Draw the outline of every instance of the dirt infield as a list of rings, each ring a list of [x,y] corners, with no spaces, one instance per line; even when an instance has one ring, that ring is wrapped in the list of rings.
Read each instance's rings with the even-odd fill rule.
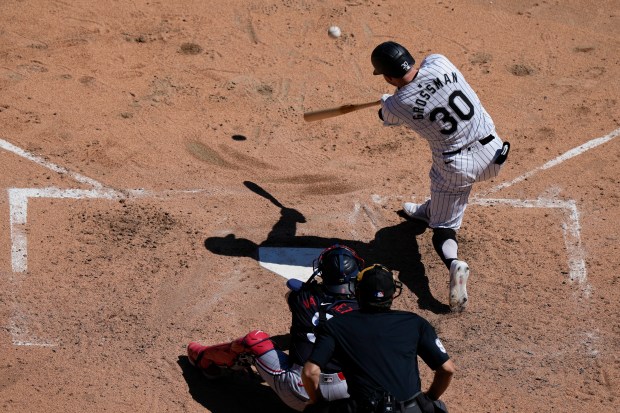
[[[395,270],[408,287],[394,306],[420,313],[434,325],[459,370],[444,399],[452,412],[616,412],[620,403],[619,159],[620,155],[620,6],[617,1],[397,1],[124,1],[6,1],[0,2],[0,200],[0,410],[6,412],[202,412],[289,411],[262,382],[242,377],[209,383],[187,364],[184,345],[195,339],[207,344],[229,341],[257,327],[285,339],[289,324],[284,278],[261,263],[268,248],[325,248],[338,240],[354,248],[369,262],[380,262]],[[373,108],[310,124],[303,121],[303,112],[375,100],[392,89],[372,73],[369,54],[376,44],[393,39],[407,46],[418,61],[431,52],[445,54],[461,69],[493,118],[500,136],[512,144],[511,154],[498,179],[476,185],[459,237],[461,255],[471,266],[469,310],[459,315],[446,313],[448,274],[432,247],[430,236],[396,214],[403,201],[427,199],[430,152],[426,143],[404,129],[383,128]],[[334,40],[326,32],[331,24],[342,28],[342,36]],[[422,370],[424,384],[430,381],[431,371]]]

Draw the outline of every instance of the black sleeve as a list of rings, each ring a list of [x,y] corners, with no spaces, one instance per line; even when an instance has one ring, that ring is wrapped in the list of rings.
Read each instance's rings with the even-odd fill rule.
[[[445,363],[450,358],[440,340],[437,336],[435,330],[428,321],[424,320],[422,323],[420,330],[420,340],[418,346],[418,354],[427,365],[433,370],[435,370]]]
[[[308,360],[319,366],[323,371],[330,360],[331,359],[335,349],[335,340],[327,331],[324,325],[320,325],[315,329],[316,336],[316,340],[311,354]]]
[[[383,121],[382,108],[379,108],[378,111],[378,115],[381,121]]]
[[[290,311],[292,312],[294,309],[294,304],[297,300],[297,296],[299,295],[299,291],[295,291],[291,290],[288,295],[287,298],[287,303]]]

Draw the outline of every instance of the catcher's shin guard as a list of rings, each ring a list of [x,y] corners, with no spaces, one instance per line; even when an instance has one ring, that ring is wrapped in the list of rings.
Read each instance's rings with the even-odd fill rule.
[[[241,342],[245,348],[245,351],[249,352],[252,356],[258,357],[264,354],[269,351],[274,349],[274,346],[268,334],[260,330],[253,330],[241,339]]]
[[[224,343],[212,346],[203,346],[196,342],[192,342],[188,344],[187,351],[189,360],[191,364],[201,369],[206,369],[213,365],[230,367],[234,365],[238,357],[243,351],[243,347],[234,344],[236,342],[228,343]]]
[[[196,342],[189,343],[187,348],[188,356],[190,363],[198,368],[205,369],[209,368],[212,364],[223,367],[232,367],[236,365],[241,354],[248,353],[254,357],[258,357],[275,348],[268,334],[260,330],[253,330],[245,336],[228,343],[224,343],[211,346],[204,346]]]

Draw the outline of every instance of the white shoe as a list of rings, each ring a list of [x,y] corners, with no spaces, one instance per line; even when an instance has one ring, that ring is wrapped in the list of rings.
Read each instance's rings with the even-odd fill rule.
[[[409,218],[420,220],[428,224],[430,220],[428,214],[428,202],[421,204],[407,202],[403,204],[403,210],[407,216],[411,217]]]
[[[466,288],[466,284],[469,276],[469,266],[465,261],[455,260],[451,262],[450,271],[450,288],[449,303],[451,311],[456,312],[460,312],[464,310],[468,302],[468,297]]]

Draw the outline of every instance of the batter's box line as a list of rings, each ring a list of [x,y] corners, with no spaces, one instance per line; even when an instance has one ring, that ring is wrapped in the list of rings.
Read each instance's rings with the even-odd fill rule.
[[[40,156],[38,156],[14,145],[6,140],[0,139],[0,148],[13,153],[21,157],[62,175],[66,175],[78,182],[92,186],[94,188],[103,188],[104,186],[100,182],[75,172],[73,172],[64,167],[55,164]]]
[[[581,239],[581,234],[580,215],[575,200],[565,200],[545,199],[541,198],[534,200],[480,198],[476,198],[471,201],[472,205],[488,206],[505,205],[518,208],[536,208],[559,209],[564,211],[565,221],[561,223],[561,227],[568,258],[569,272],[569,281],[576,282],[581,286],[584,295],[587,299],[591,293],[591,287],[587,281],[587,271],[585,261],[585,254]]]
[[[469,201],[469,205],[490,206],[504,205],[516,208],[532,208],[555,209],[563,210],[566,220],[560,224],[562,231],[568,259],[569,272],[568,277],[570,281],[579,284],[584,297],[589,298],[591,291],[591,287],[587,281],[587,272],[585,262],[585,255],[581,241],[580,228],[580,215],[575,200],[569,200],[548,199],[542,198],[531,200],[524,199],[484,198],[478,198],[474,197]],[[402,200],[403,196],[383,196],[375,194],[370,197],[374,203],[383,206],[387,200],[395,199]],[[413,201],[424,202],[424,200],[415,200]]]
[[[61,199],[96,199],[115,200],[146,197],[155,198],[160,197],[167,198],[171,195],[188,194],[214,192],[202,190],[166,191],[159,193],[146,191],[141,189],[120,191],[103,187],[88,190],[78,189],[64,189],[53,187],[46,188],[8,188],[11,241],[11,263],[14,276],[12,280],[13,286],[10,290],[13,295],[22,279],[17,275],[27,272],[28,242],[26,226],[27,222],[28,202],[30,198]],[[19,311],[17,300],[13,297],[14,307],[10,316],[8,326],[5,327],[12,337],[13,345],[22,346],[52,347],[57,345],[52,342],[35,337],[28,331],[26,319],[23,313]]]
[[[525,173],[510,181],[502,183],[485,192],[481,192],[478,196],[486,196],[518,183],[524,181],[539,172],[553,167],[563,162],[579,155],[589,150],[597,147],[614,139],[620,135],[620,127],[606,135],[598,138],[593,139],[575,148],[569,150],[563,154],[547,162],[541,166]]]
[[[108,188],[88,189],[63,189],[54,187],[46,188],[11,188],[7,189],[9,202],[9,222],[11,237],[11,261],[13,273],[23,273],[27,271],[28,244],[27,229],[28,204],[30,198],[59,199],[97,199],[114,200],[149,197],[154,198],[161,197],[166,198],[173,195],[204,193],[210,193],[214,191],[202,190],[191,190],[165,191],[160,193],[147,191],[141,189],[120,191]]]

